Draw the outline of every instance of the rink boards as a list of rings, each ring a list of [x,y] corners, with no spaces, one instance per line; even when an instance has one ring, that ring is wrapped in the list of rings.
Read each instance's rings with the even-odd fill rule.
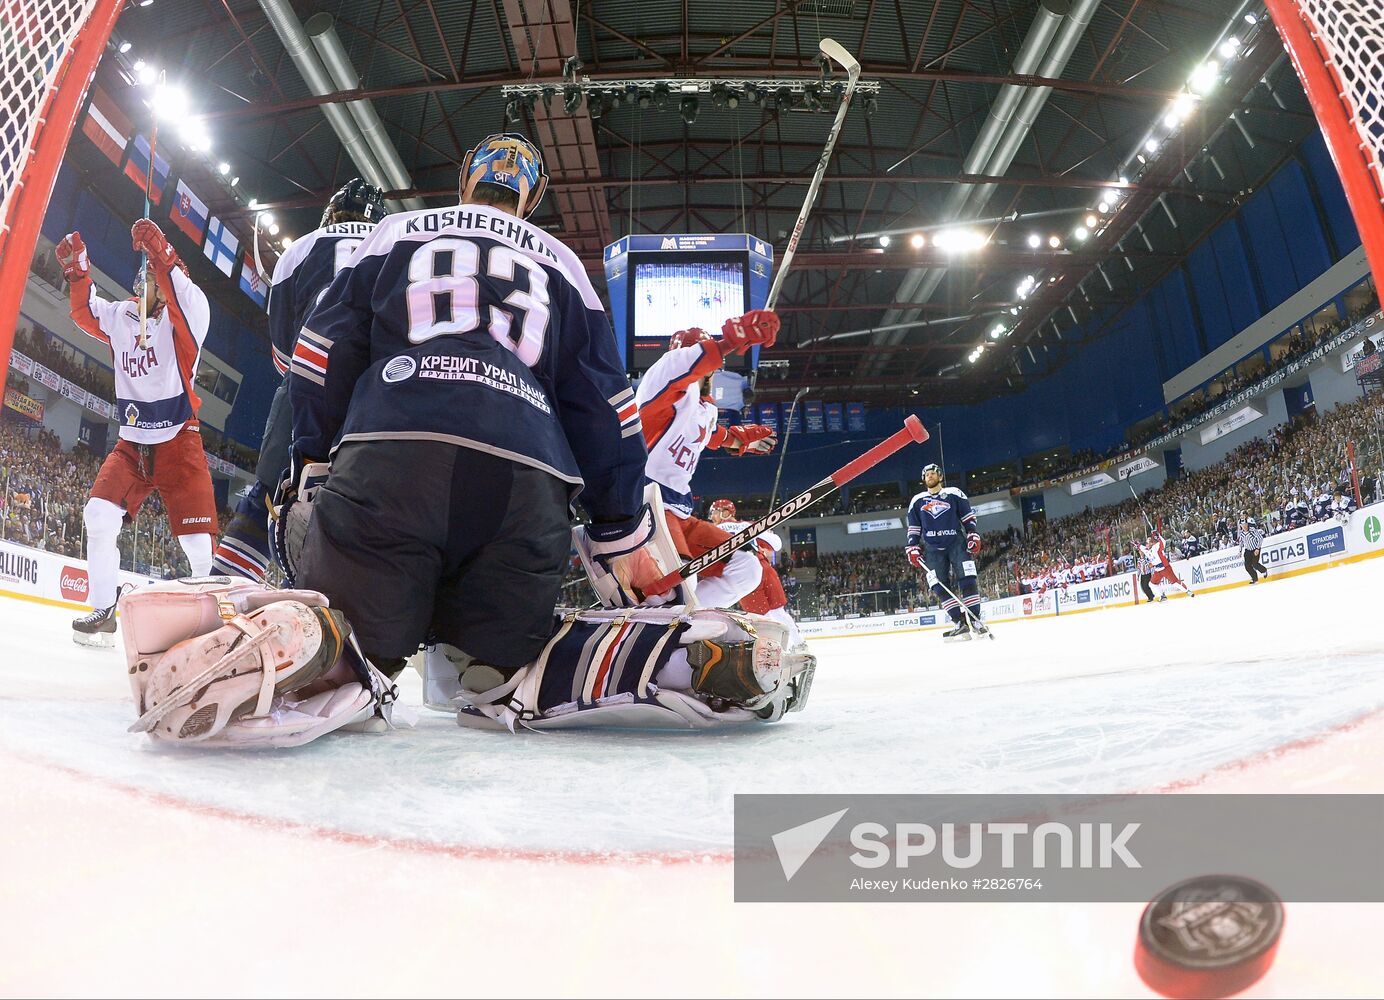
[[[1384,502],[1360,509],[1345,522],[1329,521],[1277,534],[1266,539],[1260,557],[1272,577],[1299,575],[1384,553]],[[1145,603],[1136,574],[1128,573],[1070,586],[1063,591],[1026,595],[982,602],[982,619],[997,622],[1050,617]],[[946,628],[951,622],[939,609],[912,612],[802,621],[798,631],[808,639]],[[1189,559],[1174,560],[1176,574],[1195,592],[1202,593],[1249,585],[1241,550],[1237,546]]]
[[[87,607],[88,579],[86,560],[55,554],[6,541],[0,541],[0,595],[79,609]],[[150,577],[121,571],[120,582],[141,585],[153,582]]]

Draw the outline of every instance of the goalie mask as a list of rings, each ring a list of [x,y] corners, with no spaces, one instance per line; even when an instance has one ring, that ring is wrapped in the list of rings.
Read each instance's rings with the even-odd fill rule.
[[[459,193],[463,203],[467,202],[481,183],[496,185],[516,193],[518,201],[515,214],[525,219],[533,213],[541,202],[549,180],[540,150],[519,133],[501,133],[488,136],[466,154],[460,168]]]

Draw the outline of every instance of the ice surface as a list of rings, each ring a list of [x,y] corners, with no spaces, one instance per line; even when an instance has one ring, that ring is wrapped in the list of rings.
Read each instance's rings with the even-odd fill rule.
[[[736,792],[1116,792],[1175,788],[1250,791],[1384,791],[1377,713],[1384,707],[1384,634],[1377,609],[1384,590],[1384,559],[1165,604],[996,626],[997,641],[944,645],[937,632],[818,640],[818,674],[807,710],[776,726],[700,734],[554,733],[513,736],[459,729],[450,718],[417,708],[417,726],[379,737],[337,736],[296,751],[236,752],[169,751],[124,731],[134,718],[120,652],[80,649],[69,641],[67,611],[0,598],[0,825],[0,853],[12,875],[0,887],[0,956],[20,939],[31,943],[18,965],[0,961],[0,992],[221,991],[220,986],[151,981],[119,946],[140,929],[189,941],[185,911],[164,906],[173,886],[195,876],[206,908],[270,888],[272,878],[359,863],[394,893],[424,879],[406,934],[462,922],[469,934],[455,958],[389,975],[337,969],[287,980],[306,992],[397,990],[467,992],[454,970],[484,962],[475,950],[503,928],[535,921],[570,945],[629,937],[611,923],[710,919],[749,931],[737,946],[821,939],[774,974],[743,956],[703,965],[723,948],[694,948],[699,972],[670,974],[652,952],[614,981],[592,953],[563,972],[532,970],[532,989],[843,992],[1147,994],[1128,967],[1138,907],[963,906],[738,907],[729,900],[731,801]],[[1285,954],[1257,994],[1378,993],[1384,976],[1374,947],[1343,967]],[[1314,956],[1381,928],[1380,907],[1315,909]],[[45,936],[45,927],[74,941],[99,936],[112,956],[106,976],[87,975]],[[318,917],[372,925],[383,903],[366,893],[313,898]],[[1078,970],[1055,959],[1053,935],[1113,936],[1119,954],[1084,959]],[[945,974],[907,978],[911,936],[941,929]],[[77,864],[89,880],[65,895],[44,881],[45,866]],[[1015,959],[998,965],[974,949],[1001,927]],[[217,982],[272,993],[290,986],[241,972]],[[469,913],[451,912],[436,898],[441,886],[455,886]],[[404,702],[417,707],[420,685],[409,671]],[[534,949],[501,934],[489,948]],[[490,913],[498,927],[477,930],[476,912]],[[501,962],[489,981],[508,989]]]

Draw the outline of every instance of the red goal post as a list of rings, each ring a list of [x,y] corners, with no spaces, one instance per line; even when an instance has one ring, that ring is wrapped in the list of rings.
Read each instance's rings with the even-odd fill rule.
[[[1377,284],[1384,281],[1384,0],[1264,0],[1306,93],[1340,177]]]
[[[0,149],[0,393],[6,381],[14,333],[36,242],[55,179],[79,112],[124,0],[0,0]]]

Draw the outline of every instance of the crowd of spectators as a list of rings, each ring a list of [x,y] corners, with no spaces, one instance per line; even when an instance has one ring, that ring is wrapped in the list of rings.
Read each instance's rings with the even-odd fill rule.
[[[64,556],[81,557],[84,553],[82,513],[101,460],[81,444],[66,452],[53,432],[21,420],[0,419],[0,538]],[[156,492],[143,505],[135,522],[121,533],[121,568],[157,578],[170,578],[190,573],[185,556],[171,532],[166,512]],[[228,523],[232,513],[223,510],[219,515],[223,529]]]
[[[16,329],[14,349],[38,362],[73,383],[105,400],[113,400],[115,392],[113,371],[97,365],[88,364],[80,353],[45,331],[28,325],[21,325]]]

